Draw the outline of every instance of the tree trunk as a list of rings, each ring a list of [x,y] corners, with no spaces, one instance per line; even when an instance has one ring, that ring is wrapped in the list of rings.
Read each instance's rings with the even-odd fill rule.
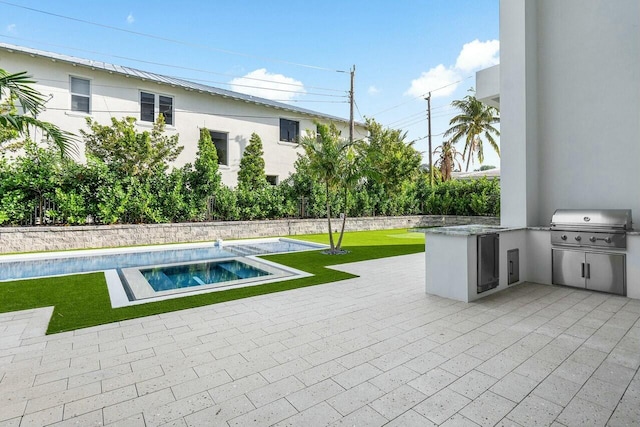
[[[331,221],[331,209],[330,200],[329,187],[329,183],[327,180],[325,183],[326,197],[327,215],[329,232],[330,250],[332,253],[335,249],[333,237]]]
[[[336,248],[337,252],[341,249],[341,245],[345,228],[346,220],[347,216],[346,211],[347,213],[348,192],[349,191],[345,190],[344,205],[344,211],[343,215],[342,222],[341,230]]]

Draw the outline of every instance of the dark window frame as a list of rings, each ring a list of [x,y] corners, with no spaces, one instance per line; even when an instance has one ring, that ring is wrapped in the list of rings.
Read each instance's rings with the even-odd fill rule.
[[[291,119],[280,118],[280,125],[279,129],[280,133],[280,141],[293,143],[297,143],[300,133],[300,125],[299,121],[289,120]]]
[[[266,175],[266,179],[268,183],[274,186],[277,186],[279,183],[279,176],[277,175]]]
[[[164,117],[166,126],[175,126],[174,113],[174,97],[169,95],[164,95],[146,91],[140,89],[139,103],[140,101],[140,121],[155,123],[158,114],[162,113]]]
[[[229,133],[227,132],[220,131],[208,129],[213,143],[216,149],[218,156],[218,164],[224,166],[230,166],[229,161]],[[224,150],[220,150],[216,142],[223,142],[225,145]],[[221,151],[223,151],[224,155],[221,155]]]

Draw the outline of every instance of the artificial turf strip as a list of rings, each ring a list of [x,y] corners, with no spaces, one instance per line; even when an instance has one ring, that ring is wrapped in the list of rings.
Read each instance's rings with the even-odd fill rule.
[[[325,255],[318,251],[271,255],[263,258],[311,273],[315,276],[297,279],[178,298],[116,309],[111,308],[106,282],[103,273],[80,274],[47,278],[24,280],[0,283],[0,312],[6,312],[51,306],[55,307],[47,332],[49,334],[130,319],[212,304],[249,297],[348,279],[357,276],[326,268],[328,266],[420,252],[424,250],[424,235],[416,232],[421,238],[408,237],[406,230],[384,230],[382,231],[345,233],[345,248],[351,252],[343,255]],[[325,242],[327,235],[310,235],[308,236],[292,236],[303,240]]]

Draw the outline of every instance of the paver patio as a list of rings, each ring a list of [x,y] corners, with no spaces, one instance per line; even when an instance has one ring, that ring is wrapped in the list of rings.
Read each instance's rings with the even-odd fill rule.
[[[552,286],[523,284],[470,305],[424,294],[424,253],[339,266],[343,270],[362,276],[355,279],[52,335],[44,335],[51,308],[0,314],[0,426],[62,425],[175,426],[259,426],[276,425],[421,426],[640,425],[640,301],[616,296]]]

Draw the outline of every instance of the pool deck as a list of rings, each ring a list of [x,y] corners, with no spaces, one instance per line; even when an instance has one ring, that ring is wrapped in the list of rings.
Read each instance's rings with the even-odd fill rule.
[[[44,335],[51,308],[0,314],[0,426],[91,425],[144,426],[290,426],[346,425],[351,426],[493,426],[571,426],[638,425],[640,417],[640,300],[554,286],[524,284],[469,304],[425,294],[424,253],[344,265],[338,269],[358,274],[359,278],[52,335]]]

